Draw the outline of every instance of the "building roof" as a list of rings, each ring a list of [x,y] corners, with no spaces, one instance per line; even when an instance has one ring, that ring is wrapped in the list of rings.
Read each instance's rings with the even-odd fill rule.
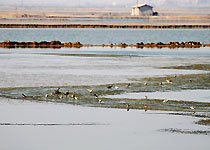
[[[148,7],[154,8],[152,6],[145,4],[138,4],[138,5],[137,7],[136,5],[132,7],[134,8],[138,7],[138,8],[147,6]]]

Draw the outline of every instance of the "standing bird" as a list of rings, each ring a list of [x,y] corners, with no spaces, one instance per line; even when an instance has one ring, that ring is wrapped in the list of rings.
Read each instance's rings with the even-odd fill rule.
[[[168,83],[171,83],[172,85],[173,81],[169,79],[166,79],[167,84]]]
[[[146,82],[143,84],[146,86],[149,84]]]
[[[87,89],[88,92],[91,93],[93,92],[93,89]]]
[[[169,100],[166,99],[161,102],[165,103],[169,101]]]
[[[95,98],[98,98],[98,96],[95,92],[94,94]]]
[[[148,99],[148,96],[143,97],[146,99]]]
[[[59,95],[57,94],[61,94],[60,90],[59,92],[60,88],[57,88],[58,89],[55,89],[54,93],[55,91],[55,94]]]
[[[21,94],[23,98],[24,98],[28,97],[26,95],[22,93],[23,94]]]
[[[125,85],[125,87],[129,88],[131,86],[129,82],[128,84]]]
[[[50,96],[53,96],[53,93],[51,91]]]
[[[64,98],[62,93],[60,96],[59,94],[59,98],[62,99]]]
[[[70,94],[69,91],[69,90],[64,93],[64,94],[66,97]]]
[[[45,98],[49,97],[48,93],[47,95],[46,93]]]
[[[128,112],[130,109],[130,104],[126,104],[126,108]]]
[[[191,113],[195,114],[195,107],[194,106],[190,106],[190,109],[194,111]]]
[[[78,100],[78,97],[74,94],[73,93],[72,97],[74,100]]]
[[[100,99],[99,98],[98,103],[101,103],[99,104],[104,103],[101,99]]]
[[[144,105],[145,111],[146,113],[148,109],[148,105],[146,104]]]

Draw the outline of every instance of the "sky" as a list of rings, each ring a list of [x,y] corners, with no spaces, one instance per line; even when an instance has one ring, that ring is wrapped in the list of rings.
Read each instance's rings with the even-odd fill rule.
[[[79,7],[77,6],[84,7],[89,7],[94,6],[103,7],[110,6],[114,7],[123,6],[132,6],[136,4],[136,0],[0,0],[0,4],[7,5],[12,5],[21,6],[19,5],[27,6],[31,5],[50,6],[58,6],[75,7]],[[210,3],[210,0],[138,0],[140,4],[141,3],[145,3],[153,5],[171,5],[182,5],[180,4],[186,5],[186,3],[193,5],[197,5],[196,2],[202,2],[202,5],[204,5],[208,3]]]

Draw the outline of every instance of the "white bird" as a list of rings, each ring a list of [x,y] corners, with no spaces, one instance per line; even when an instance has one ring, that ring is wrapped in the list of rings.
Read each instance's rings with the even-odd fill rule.
[[[63,99],[63,94],[62,94],[58,97],[61,99]]]
[[[146,82],[143,84],[146,86],[149,84]]]
[[[169,101],[170,100],[165,99],[164,101],[163,99],[163,103],[165,103]]]
[[[89,93],[92,93],[93,91],[93,89],[87,89]]]
[[[173,83],[173,81],[169,79],[167,79],[166,82],[169,83]]]
[[[148,96],[143,97],[146,99],[148,99]]]
[[[100,103],[105,103],[100,99],[97,101]]]
[[[119,89],[119,87],[117,86],[115,86],[115,89]]]
[[[45,98],[49,97],[48,93],[47,95],[46,93]]]
[[[190,106],[190,109],[194,110],[196,108],[194,106]]]

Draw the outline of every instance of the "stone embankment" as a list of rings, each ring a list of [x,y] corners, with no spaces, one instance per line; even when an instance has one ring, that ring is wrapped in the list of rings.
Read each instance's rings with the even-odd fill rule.
[[[59,41],[49,41],[51,42],[46,41],[36,42],[37,41],[31,42],[26,42],[8,41],[3,41],[5,42],[0,42],[0,47],[5,48],[60,48],[64,47],[68,48],[72,48],[91,47],[119,47],[124,48],[128,47],[145,48],[143,47],[150,48],[165,48],[163,47],[172,48],[198,48],[208,46],[210,46],[210,44],[202,44],[199,42],[190,41],[186,42],[174,42],[164,43],[160,42],[154,43],[145,43],[141,42],[134,44],[128,44],[124,43],[116,44],[108,44],[110,45],[103,44],[99,45],[81,44],[79,41],[72,43],[71,42],[63,43]]]
[[[0,28],[121,28],[140,29],[146,29],[150,28],[159,29],[198,29],[196,28],[204,29],[208,29],[210,28],[210,24],[44,24],[26,23],[0,23]]]

